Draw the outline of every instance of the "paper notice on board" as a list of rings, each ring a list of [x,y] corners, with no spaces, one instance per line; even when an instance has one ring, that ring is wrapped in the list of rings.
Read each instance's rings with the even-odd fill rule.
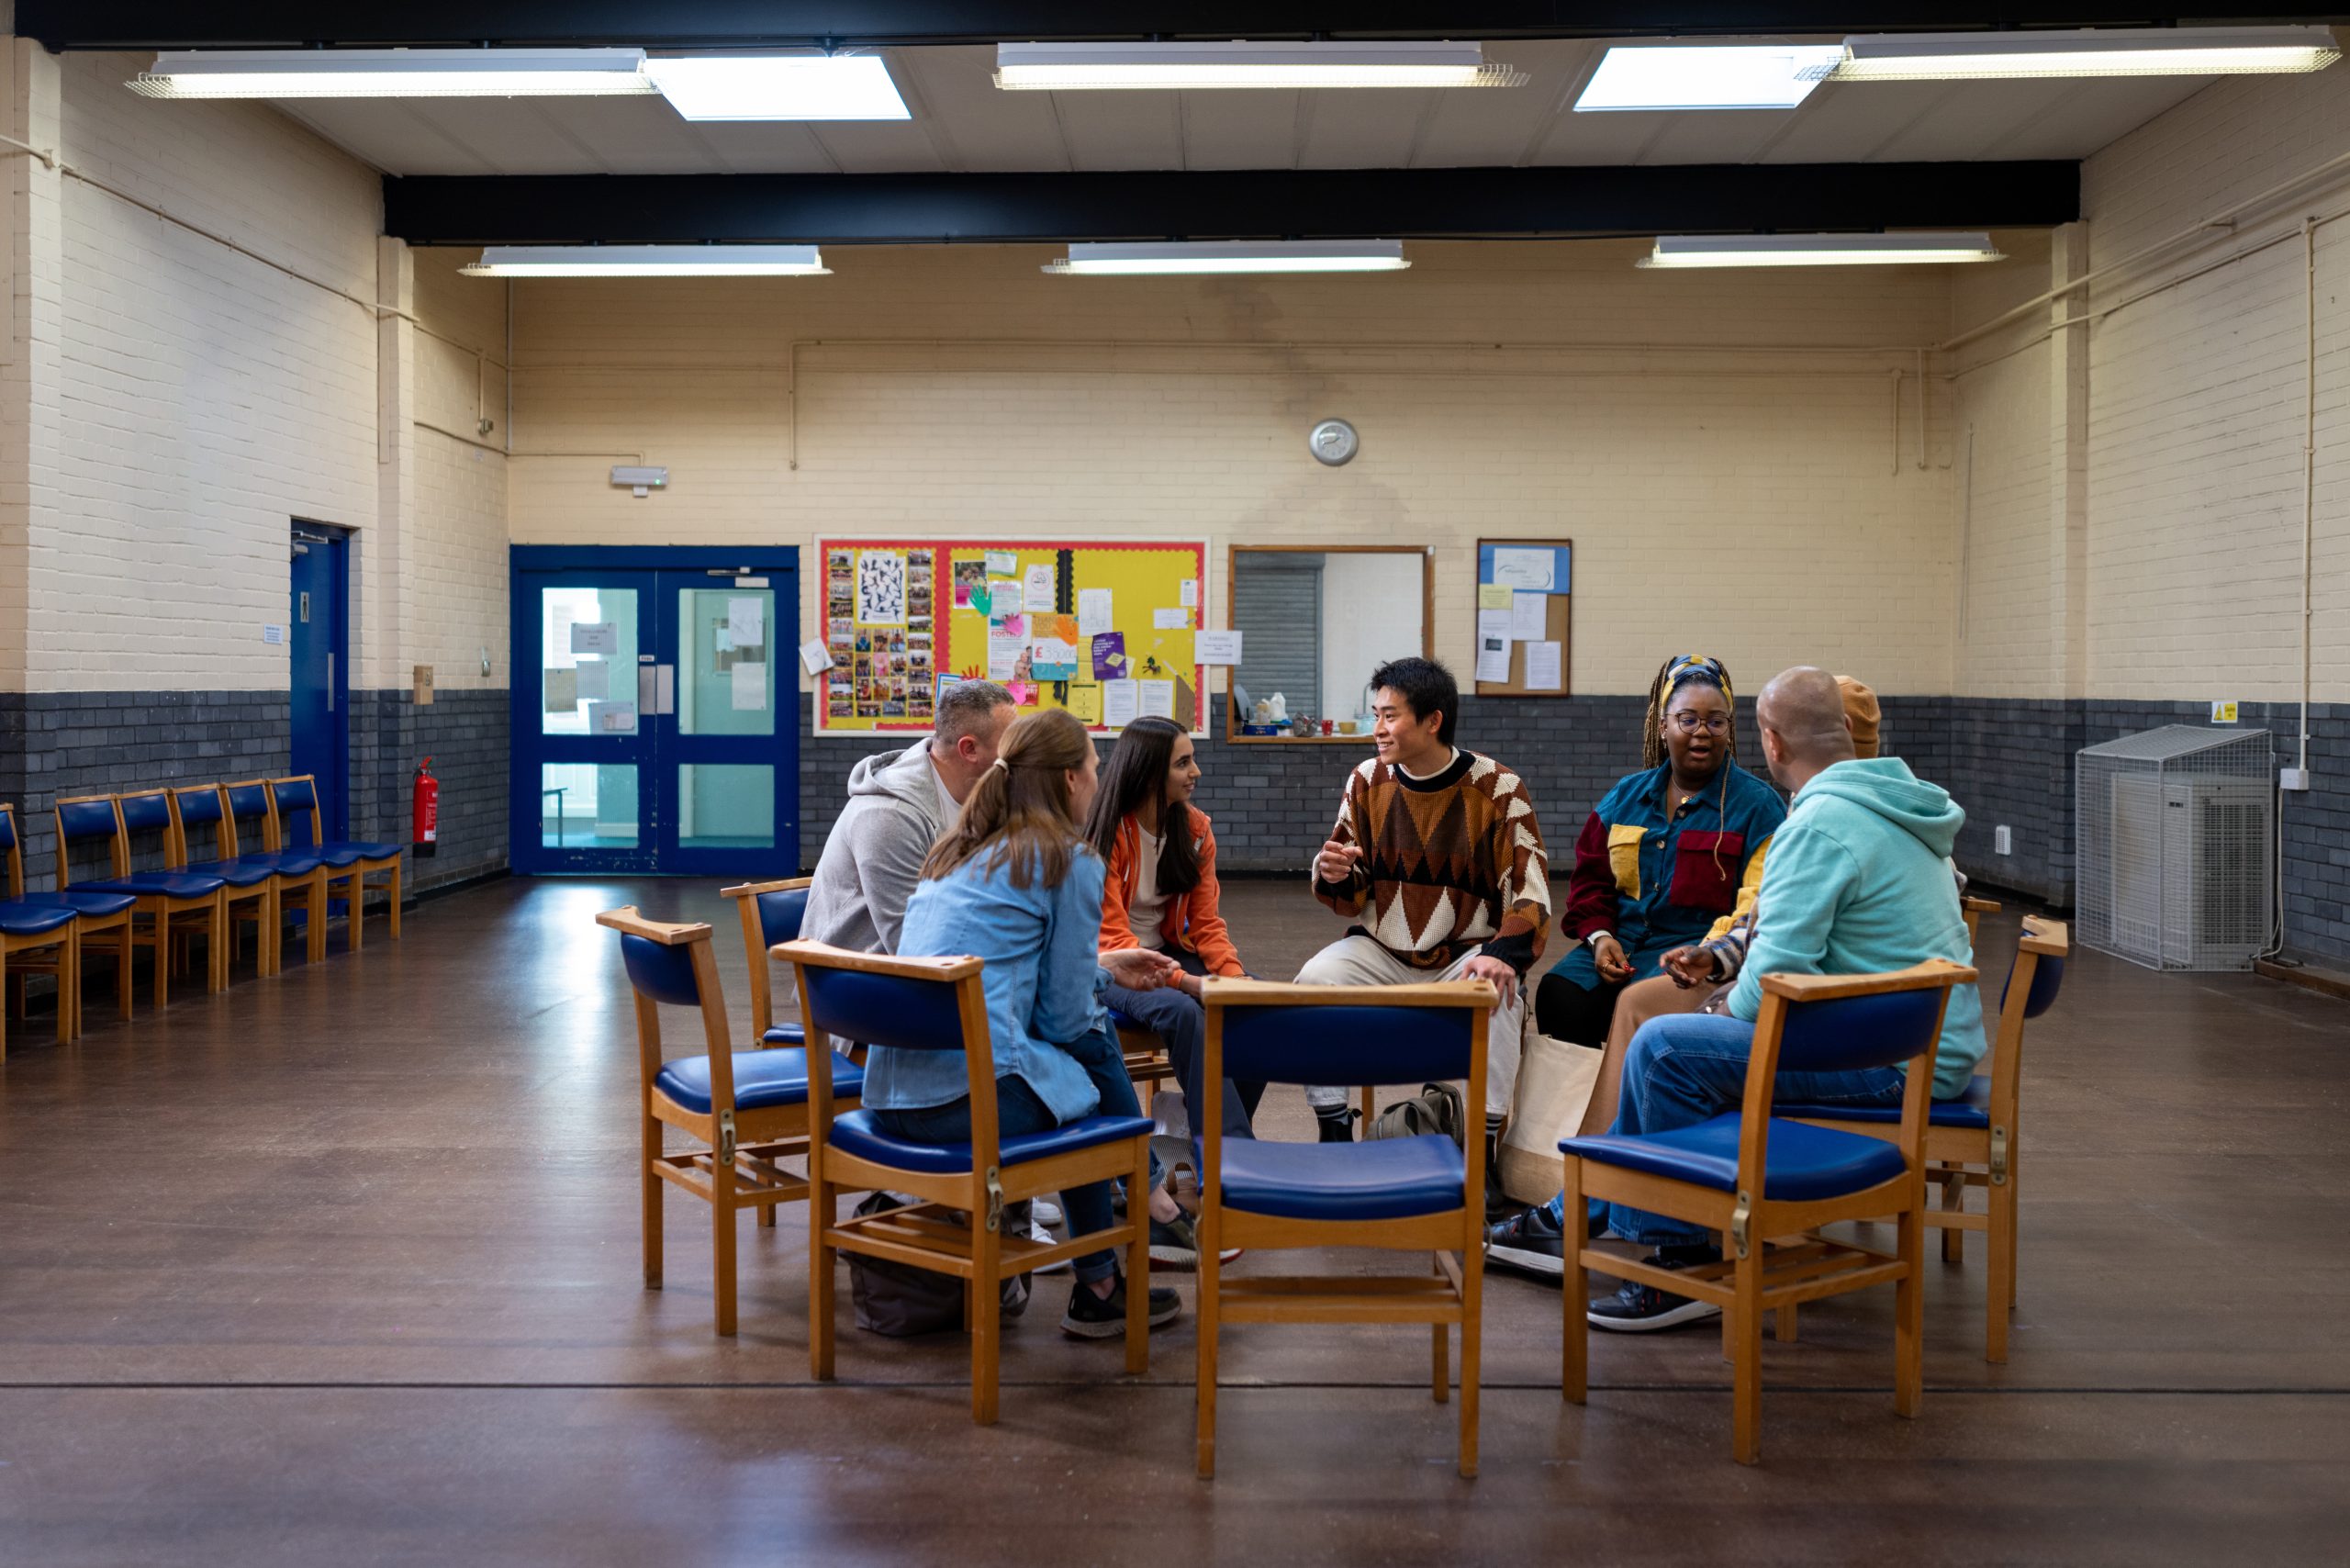
[[[574,668],[547,668],[543,673],[543,708],[546,712],[569,713],[576,710],[578,699],[577,671]]]
[[[1237,666],[1242,661],[1244,633],[1238,630],[1203,631],[1195,633],[1194,655],[1197,662],[1203,666]]]
[[[832,666],[832,655],[825,643],[821,639],[811,639],[800,645],[799,651],[804,667],[811,676],[822,674]]]
[[[1514,590],[1506,585],[1481,584],[1479,588],[1478,607],[1480,610],[1507,610],[1512,608]]]
[[[1188,628],[1192,624],[1192,610],[1179,607],[1166,607],[1154,610],[1154,628],[1162,630]]]
[[[984,562],[986,573],[991,577],[1011,577],[1019,572],[1017,555],[1014,552],[1002,551],[989,551],[985,553]]]
[[[1556,691],[1561,689],[1561,644],[1556,641],[1537,641],[1527,643],[1524,685],[1528,690]]]
[[[1122,729],[1130,724],[1137,715],[1138,704],[1137,681],[1128,678],[1108,680],[1102,684],[1102,722],[1109,729]]]
[[[1180,604],[1185,607],[1196,607],[1198,603],[1198,592],[1199,585],[1197,579],[1187,578],[1181,581],[1179,598]]]
[[[856,592],[856,620],[865,624],[903,625],[906,620],[907,560],[903,554],[891,552],[865,551],[858,554]],[[739,624],[734,629],[738,646],[746,641]],[[759,601],[733,600],[733,604]],[[764,642],[763,630],[755,641]]]
[[[1481,633],[1477,641],[1478,651],[1474,678],[1479,682],[1504,683],[1508,680],[1511,662],[1511,642],[1505,635],[1497,636]]]
[[[767,663],[744,661],[732,666],[731,706],[734,711],[761,711],[767,708]]]
[[[1023,612],[1024,608],[1024,591],[1022,583],[1008,580],[990,584],[989,590],[990,598],[989,613],[996,618]]]
[[[1510,633],[1514,639],[1524,641],[1540,640],[1548,635],[1547,617],[1549,595],[1539,591],[1513,590]]]
[[[614,702],[597,702],[589,704],[590,732],[603,734],[633,732],[637,726],[637,711],[634,703]]]
[[[577,697],[584,701],[601,702],[610,696],[610,672],[612,666],[608,661],[579,664],[574,671]]]
[[[1497,546],[1494,549],[1494,582],[1497,585],[1544,592],[1555,591],[1557,586],[1554,579],[1555,554],[1550,547],[1537,548]]]
[[[1091,726],[1102,723],[1102,689],[1099,685],[1077,684],[1069,688],[1066,703],[1067,710],[1083,723]]]
[[[1045,565],[1034,565],[1027,567],[1024,575],[1024,592],[1026,607],[1032,611],[1049,610],[1058,600],[1054,567]]]
[[[1497,637],[1506,640],[1513,636],[1513,613],[1507,610],[1480,610],[1477,619],[1477,631],[1480,640],[1490,637]]]
[[[1136,681],[1138,716],[1153,716],[1172,719],[1175,714],[1175,682],[1171,679],[1143,679]]]
[[[570,650],[574,655],[584,654],[618,655],[619,647],[616,622],[576,622],[571,627]]]
[[[1089,638],[1108,633],[1113,630],[1113,591],[1106,588],[1080,588],[1077,594],[1079,624],[1080,635]]]
[[[765,600],[755,597],[735,597],[728,599],[728,629],[737,647],[765,646],[764,626]]]
[[[734,644],[732,632],[728,626],[721,625],[714,629],[714,652],[722,654],[733,651]]]
[[[1012,678],[1027,646],[1024,637],[1017,635],[1009,636],[991,634],[989,640],[988,678],[1002,683]]]

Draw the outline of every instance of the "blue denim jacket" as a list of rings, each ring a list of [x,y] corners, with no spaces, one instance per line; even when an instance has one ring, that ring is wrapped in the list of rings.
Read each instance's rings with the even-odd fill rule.
[[[1017,889],[984,851],[945,878],[919,882],[907,905],[898,952],[908,957],[976,955],[983,960],[983,983],[997,1076],[1019,1076],[1062,1123],[1095,1113],[1099,1093],[1086,1070],[1059,1044],[1078,1040],[1104,1023],[1107,1012],[1101,999],[1107,978],[1096,964],[1106,867],[1090,847],[1075,848],[1069,871],[1058,887]],[[969,1092],[966,1054],[876,1047],[868,1055],[862,1103],[871,1109],[916,1110],[949,1103]]]

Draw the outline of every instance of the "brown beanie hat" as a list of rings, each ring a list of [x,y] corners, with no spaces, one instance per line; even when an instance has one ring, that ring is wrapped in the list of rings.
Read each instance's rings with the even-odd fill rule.
[[[1851,727],[1856,756],[1863,758],[1875,758],[1879,752],[1880,709],[1877,698],[1872,689],[1854,678],[1840,675],[1835,678]]]

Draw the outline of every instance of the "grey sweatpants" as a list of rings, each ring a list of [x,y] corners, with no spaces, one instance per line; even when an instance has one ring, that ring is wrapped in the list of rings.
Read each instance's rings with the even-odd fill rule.
[[[1349,935],[1326,946],[1307,962],[1296,977],[1297,983],[1337,985],[1403,984],[1463,979],[1463,966],[1478,953],[1473,948],[1439,974],[1412,968],[1379,942],[1364,935]],[[1485,1113],[1490,1119],[1505,1116],[1512,1103],[1521,1053],[1521,1032],[1525,991],[1521,983],[1513,1001],[1496,1005],[1489,1024]],[[1318,1110],[1346,1106],[1349,1092],[1343,1087],[1310,1086],[1305,1090],[1309,1104]]]

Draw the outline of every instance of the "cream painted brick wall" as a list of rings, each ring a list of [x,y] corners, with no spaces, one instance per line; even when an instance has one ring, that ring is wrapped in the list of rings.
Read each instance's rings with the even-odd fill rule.
[[[432,331],[416,333],[416,503],[405,567],[413,577],[402,655],[408,664],[431,664],[441,690],[505,687],[509,681],[508,459],[500,450],[506,440],[505,286],[457,276],[455,268],[469,257],[455,252],[426,250],[414,252],[416,314]],[[478,666],[481,648],[490,654],[492,674],[485,679]],[[486,415],[496,426],[487,436],[478,432],[476,420]]]
[[[1479,536],[1564,535],[1578,544],[1572,682],[1583,692],[1644,690],[1661,656],[1693,646],[1721,655],[1751,683],[1798,659],[1865,669],[1888,692],[1949,689],[1953,605],[1950,401],[1933,388],[1927,469],[1916,468],[1916,381],[1907,382],[1897,452],[1891,372],[1948,330],[1947,281],[1925,268],[1834,277],[1641,274],[1632,244],[1414,246],[1415,269],[1387,278],[1096,281],[1041,276],[1041,247],[836,251],[834,278],[772,284],[525,284],[518,290],[512,531],[517,543],[811,543],[818,533],[877,532],[1207,537],[1214,548],[1211,604],[1220,623],[1227,543],[1405,542],[1436,548],[1438,652],[1464,672],[1470,661],[1474,545]],[[1346,469],[1322,469],[1304,449],[1309,424],[1331,414],[1358,423],[1363,454]],[[669,490],[640,501],[608,485],[606,468],[638,454],[673,469]],[[798,339],[799,467],[790,469],[792,342]]]
[[[2043,342],[2009,354],[2011,343],[2031,335],[2029,327],[1954,354],[1953,440],[1959,469],[1955,499],[1961,566],[1953,690],[1968,696],[2031,698],[2054,695],[2058,676],[2050,571],[2050,352]],[[1968,329],[2032,298],[2049,286],[2050,244],[2045,232],[2027,231],[1997,235],[2007,263],[1952,269],[1952,327]]]

